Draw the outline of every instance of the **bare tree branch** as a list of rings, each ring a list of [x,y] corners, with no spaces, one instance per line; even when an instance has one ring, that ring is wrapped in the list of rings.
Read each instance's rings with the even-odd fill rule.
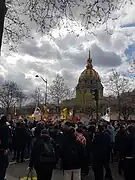
[[[20,97],[21,94],[21,97],[23,93],[20,88],[16,83],[11,81],[8,81],[4,83],[0,89],[0,102],[1,106],[5,109],[7,116],[10,111],[10,108],[13,107]]]
[[[111,93],[115,96],[117,97],[121,95],[121,94],[130,90],[130,86],[129,81],[128,79],[122,76],[121,75],[121,74],[114,70],[112,70],[111,74],[108,79],[105,83],[106,89],[110,91],[110,93]]]
[[[105,84],[106,87],[109,91],[113,95],[117,98],[118,103],[119,119],[120,119],[121,103],[121,97],[122,93],[126,92],[130,90],[130,87],[129,80],[123,76],[121,76],[121,74],[114,70],[112,70],[111,75],[110,74],[109,78]]]
[[[132,109],[134,108],[129,105],[125,104],[123,104],[121,108],[121,112],[120,110],[121,115],[126,122],[129,118],[129,117],[132,113],[134,109]]]
[[[31,20],[36,22],[39,26],[38,30],[44,33],[50,33],[52,29],[63,26],[69,30],[71,32],[73,31],[71,22],[77,25],[77,24],[81,25],[87,30],[91,31],[92,27],[97,27],[104,24],[108,21],[108,19],[112,18],[113,20],[119,18],[117,17],[112,17],[112,13],[120,9],[125,6],[125,4],[129,2],[130,1],[126,0],[89,0],[91,1],[85,0],[33,0],[25,0],[24,12]],[[132,0],[130,2],[131,4]]]
[[[64,78],[58,75],[57,75],[52,84],[51,86],[50,84],[49,90],[49,94],[51,98],[53,103],[54,103],[58,106],[60,105],[61,101],[62,101],[69,98],[69,91],[70,91],[68,87],[66,86],[64,82]]]
[[[91,1],[85,0],[7,0],[6,5],[8,9],[7,13],[5,17],[4,38],[3,42],[9,45],[11,50],[15,49],[14,46],[21,42],[25,38],[30,37],[31,22],[28,26],[29,21],[33,21],[37,26],[37,30],[45,34],[52,36],[52,32],[55,28],[60,29],[61,27],[66,28],[69,32],[74,32],[73,25],[81,28],[79,30],[88,30],[89,32],[93,32],[93,28],[95,28],[106,23],[110,19],[116,19],[119,17],[112,17],[112,13],[124,7],[127,3],[131,2],[132,4],[133,0],[89,0]],[[5,7],[5,0],[1,0],[4,2],[2,9]],[[106,25],[107,28],[107,23]]]

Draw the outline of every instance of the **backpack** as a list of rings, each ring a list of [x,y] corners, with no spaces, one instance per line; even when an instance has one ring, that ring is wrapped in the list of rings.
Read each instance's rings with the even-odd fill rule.
[[[54,148],[51,142],[43,142],[42,147],[42,149],[40,157],[40,163],[56,163],[56,159],[55,152]]]

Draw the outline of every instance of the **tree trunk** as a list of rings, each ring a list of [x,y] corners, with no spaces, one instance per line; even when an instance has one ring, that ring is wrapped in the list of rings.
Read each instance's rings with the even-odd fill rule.
[[[57,113],[60,114],[60,102],[58,98],[57,103]]]
[[[120,97],[119,94],[117,98],[118,100],[118,111],[119,111],[118,115],[118,119],[120,122],[120,117],[121,105]]]
[[[5,3],[5,0],[0,0],[1,1],[0,4],[0,53],[1,51],[2,41],[3,33],[4,25],[4,21],[7,10]]]
[[[8,118],[9,112],[9,106],[7,106],[6,109],[6,115]]]
[[[22,100],[20,100],[19,105],[19,112],[21,116],[22,114]]]

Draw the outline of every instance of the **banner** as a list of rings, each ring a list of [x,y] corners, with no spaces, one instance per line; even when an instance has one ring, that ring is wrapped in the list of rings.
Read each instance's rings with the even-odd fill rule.
[[[61,118],[62,120],[66,120],[67,119],[68,111],[67,113],[67,108],[64,108],[61,112]]]
[[[110,107],[106,109],[106,114],[100,118],[102,118],[102,119],[108,122],[110,122],[111,119],[110,116],[111,111],[110,113]]]
[[[43,120],[47,120],[47,119],[49,115],[49,108],[45,105],[44,104],[42,111],[42,118]]]
[[[42,118],[42,116],[41,111],[39,107],[36,107],[34,113],[34,117],[36,121],[40,121]]]
[[[73,110],[72,108],[69,112],[69,116],[73,116]]]

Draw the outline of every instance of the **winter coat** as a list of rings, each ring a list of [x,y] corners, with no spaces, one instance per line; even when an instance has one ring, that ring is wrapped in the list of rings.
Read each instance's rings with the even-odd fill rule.
[[[111,148],[111,139],[108,133],[104,132],[100,132],[102,133],[96,133],[92,144],[92,155],[93,161],[98,162],[109,161]]]
[[[8,125],[4,124],[0,125],[0,150],[7,150],[9,145],[9,129]]]
[[[19,148],[24,148],[26,144],[27,140],[27,132],[25,128],[23,127],[16,127],[15,131],[15,135],[16,147]]]
[[[65,170],[79,169],[83,166],[84,162],[85,153],[85,149],[84,145],[77,141],[75,135],[66,133],[63,134],[64,138],[63,136],[63,141],[61,145],[60,156],[62,160],[62,168]]]

